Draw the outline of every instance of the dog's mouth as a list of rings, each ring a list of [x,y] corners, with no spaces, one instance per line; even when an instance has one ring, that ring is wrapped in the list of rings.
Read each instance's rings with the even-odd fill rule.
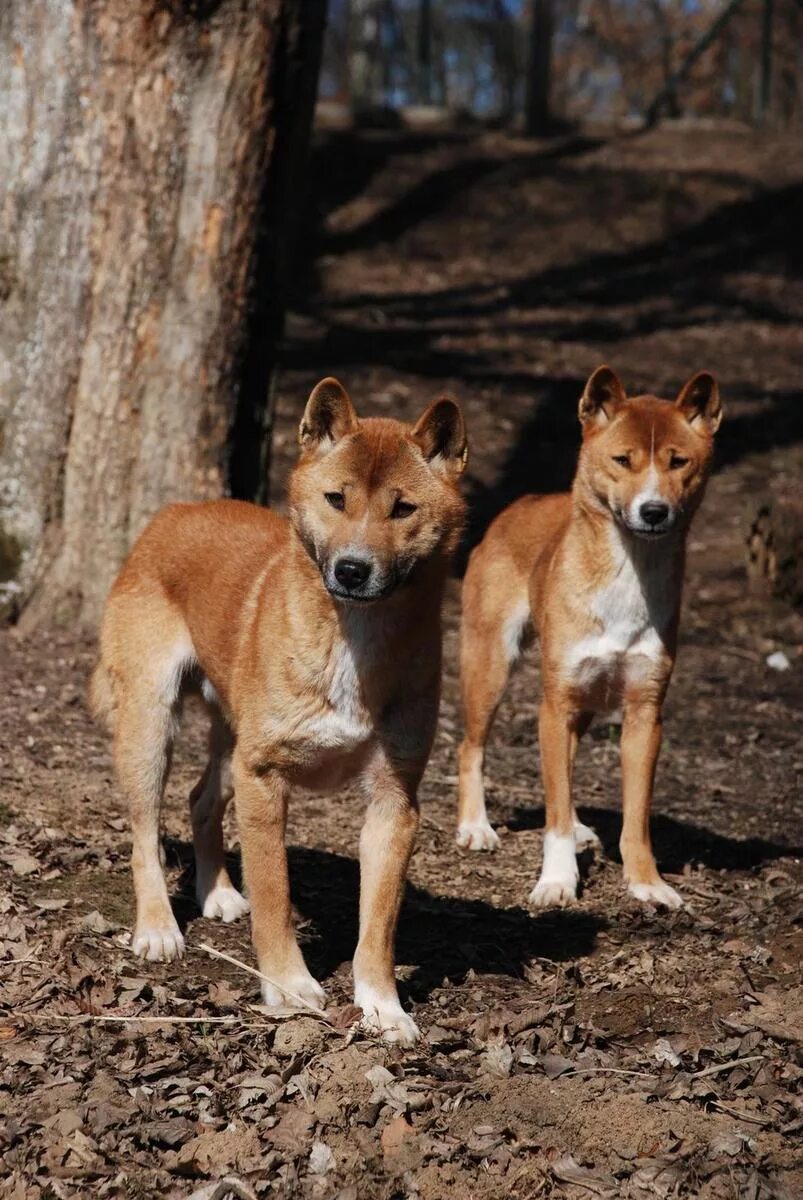
[[[614,515],[617,522],[627,533],[644,541],[655,542],[659,541],[674,531],[677,526],[677,511],[670,512],[669,516],[658,524],[651,524],[630,515],[626,509],[614,510]]]
[[[628,532],[642,539],[650,541],[659,541],[671,532],[674,524],[669,521],[660,527],[650,527],[623,521],[623,523]]]
[[[395,580],[380,590],[362,591],[345,589],[335,583],[333,584],[324,579],[325,586],[329,594],[339,601],[362,605],[370,605],[378,602],[388,597],[395,591],[396,585]]]

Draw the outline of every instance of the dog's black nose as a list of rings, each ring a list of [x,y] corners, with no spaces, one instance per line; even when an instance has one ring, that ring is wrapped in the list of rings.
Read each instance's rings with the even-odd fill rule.
[[[369,579],[372,568],[370,562],[354,558],[342,558],[335,563],[334,574],[338,583],[346,590],[355,590],[363,586]]]
[[[669,514],[669,508],[668,504],[658,501],[646,501],[640,507],[639,512],[642,519],[649,527],[656,527],[663,523],[667,518]]]

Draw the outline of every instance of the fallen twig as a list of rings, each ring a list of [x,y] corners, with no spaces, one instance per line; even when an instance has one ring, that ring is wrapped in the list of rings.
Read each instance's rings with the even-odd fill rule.
[[[691,1074],[690,1079],[697,1079],[711,1076],[728,1071],[738,1066],[750,1064],[756,1062],[765,1062],[765,1056],[761,1055],[752,1055],[727,1062],[713,1065]]]
[[[594,1073],[608,1073],[652,1079],[658,1078],[655,1074],[610,1067],[588,1067],[565,1072],[559,1077],[563,1078]]]
[[[229,955],[218,950],[206,943],[200,943],[198,947],[213,957],[223,960],[268,983],[289,998],[298,1002],[302,1009],[310,1014],[336,1032],[341,1032],[326,1017],[321,1010],[316,1008],[299,995],[290,991],[285,987],[256,969]]]
[[[91,1022],[110,1023],[191,1024],[235,1024],[240,1028],[274,1028],[274,1023],[265,1021],[245,1023],[236,1015],[224,1016],[183,1016],[167,1015],[161,1016],[149,1015],[71,1014],[36,1013],[36,1018],[71,1023]],[[26,1016],[19,1018],[27,1021],[34,1019]]]
[[[763,1118],[755,1115],[726,1105],[718,1101],[712,1101],[712,1107],[742,1121],[765,1127],[772,1125],[775,1122],[771,1119]]]

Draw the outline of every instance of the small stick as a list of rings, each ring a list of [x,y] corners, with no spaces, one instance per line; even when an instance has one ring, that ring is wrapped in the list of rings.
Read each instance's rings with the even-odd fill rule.
[[[774,1124],[772,1120],[762,1118],[750,1113],[730,1107],[718,1101],[712,1101],[712,1107],[729,1115],[743,1121],[764,1127]]]
[[[199,1016],[195,1017],[170,1015],[161,1016],[147,1015],[132,1015],[60,1014],[40,1013],[36,1016],[43,1019],[73,1023],[87,1021],[107,1023],[196,1024],[232,1024],[237,1023],[239,1028],[274,1028],[271,1022],[255,1022],[244,1025],[236,1015],[226,1016]]]
[[[285,987],[256,969],[227,954],[223,953],[206,943],[199,943],[200,948],[213,957],[223,960],[270,984],[288,997],[298,1002],[303,1009],[312,1014],[332,1029],[338,1032],[335,1026],[330,1023],[323,1013],[308,1002],[302,997],[290,991]]]
[[[565,1078],[593,1073],[608,1073],[652,1079],[656,1078],[655,1074],[609,1067],[590,1067],[564,1072],[560,1077]]]
[[[732,1060],[728,1062],[713,1065],[692,1074],[689,1078],[696,1079],[711,1076],[728,1071],[738,1066],[765,1061],[765,1056],[761,1055],[754,1055]]]

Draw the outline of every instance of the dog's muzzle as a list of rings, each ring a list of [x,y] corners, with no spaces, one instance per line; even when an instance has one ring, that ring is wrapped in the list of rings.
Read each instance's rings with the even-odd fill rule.
[[[325,585],[332,596],[338,599],[360,603],[368,603],[381,599],[394,590],[397,580],[395,575],[380,571],[371,559],[351,554],[345,554],[337,557],[325,566],[322,573]]]

